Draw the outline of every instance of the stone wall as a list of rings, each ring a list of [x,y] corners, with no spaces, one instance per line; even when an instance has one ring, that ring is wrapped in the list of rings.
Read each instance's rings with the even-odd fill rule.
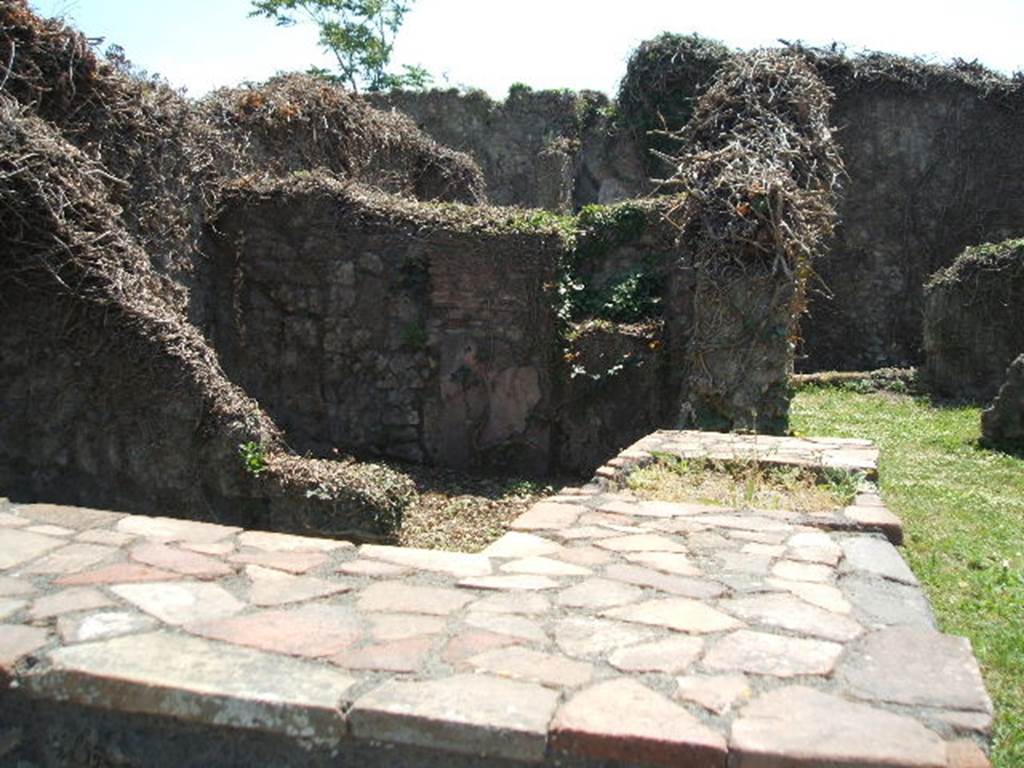
[[[572,343],[572,369],[564,387],[559,416],[559,466],[564,470],[586,475],[619,451],[650,432],[674,424],[678,408],[678,390],[672,385],[662,326],[623,326],[596,323],[580,327]]]
[[[227,371],[279,421],[294,448],[321,454],[337,449],[457,467],[488,467],[539,472],[549,469],[557,344],[553,292],[561,243],[554,231],[516,231],[516,213],[458,207],[432,208],[376,195],[320,176],[239,186],[229,192],[212,229],[216,234],[207,250],[213,257],[212,337]]]
[[[472,156],[484,173],[490,201],[495,204],[539,208],[568,213],[589,203],[615,203],[649,190],[645,148],[630,134],[616,131],[606,96],[590,92],[540,91],[514,87],[505,101],[494,101],[481,92],[461,93],[457,91],[399,92],[369,95],[370,102],[379,108],[393,108],[410,116],[423,131],[442,144]]]
[[[995,396],[1004,381],[1007,368],[1017,355],[1024,351],[1024,239],[967,248],[952,265],[935,273],[925,288],[924,338],[926,357],[923,375],[931,390],[939,395],[988,402]]]
[[[964,66],[942,67],[881,55],[853,58],[804,50],[836,95],[832,116],[847,172],[836,203],[840,222],[828,254],[816,267],[820,278],[812,292],[796,366],[801,370],[860,369],[921,363],[922,355],[923,284],[932,272],[949,264],[966,245],[1024,234],[1024,157],[1014,144],[1024,128],[1021,85]],[[610,110],[589,94],[517,92],[503,103],[452,91],[393,95],[387,102],[410,115],[430,136],[474,156],[484,170],[493,200],[506,204],[577,210],[588,203],[613,202],[653,192],[649,145],[661,141],[618,126]],[[687,114],[699,84],[692,78],[693,58],[674,56],[686,88],[664,89],[672,73],[646,72],[666,114]],[[557,173],[550,173],[553,146],[558,148]],[[698,63],[711,72],[713,63],[706,55]],[[628,82],[635,93],[641,89],[636,76]]]
[[[12,498],[148,510],[152,513],[342,535],[377,536],[391,531],[416,491],[410,479],[386,468],[349,461],[310,461],[288,453],[278,428],[247,394],[225,377],[213,349],[169,296],[168,279],[155,272],[145,251],[123,225],[120,209],[108,200],[104,167],[62,138],[55,128],[0,94],[0,241],[6,244],[0,263],[0,317],[5,331],[0,337],[0,485]],[[251,462],[239,456],[240,445],[249,446]]]
[[[859,83],[832,79],[837,92],[833,115],[848,175],[837,202],[840,221],[830,253],[816,268],[827,290],[813,297],[804,326],[803,369],[853,368],[863,369],[921,363],[923,358],[924,283],[935,270],[950,264],[967,245],[1024,233],[1024,157],[1015,145],[1024,128],[1021,94],[1003,87],[987,92],[985,88],[949,75],[945,79],[934,74],[920,83],[908,83],[894,77]]]
[[[1024,451],[1024,353],[1013,361],[1006,371],[1006,378],[990,408],[983,411],[981,424],[983,441],[987,444],[1009,450]]]

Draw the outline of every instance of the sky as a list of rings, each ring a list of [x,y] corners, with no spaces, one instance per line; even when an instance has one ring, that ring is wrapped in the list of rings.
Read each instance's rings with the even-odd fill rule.
[[[593,89],[614,95],[631,51],[640,43],[664,31],[700,34],[743,49],[777,44],[778,38],[821,46],[838,40],[852,51],[867,49],[919,56],[939,63],[956,57],[975,61],[1007,74],[1024,69],[1024,0],[929,0],[848,0],[839,4],[831,0],[629,0],[623,3],[589,0],[416,0],[396,40],[393,64],[420,64],[432,73],[437,87],[480,88],[501,99],[512,83],[521,82],[535,88]],[[314,64],[328,67],[331,61],[318,52],[315,27],[278,28],[267,19],[249,18],[250,0],[29,0],[36,10],[46,16],[63,16],[88,35],[121,45],[135,64],[197,97],[217,87],[265,79],[280,71],[303,70]]]

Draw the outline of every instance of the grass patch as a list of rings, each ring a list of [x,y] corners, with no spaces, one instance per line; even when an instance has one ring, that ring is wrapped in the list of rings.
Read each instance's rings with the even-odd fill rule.
[[[797,393],[792,405],[791,425],[796,434],[869,438],[881,448],[880,469],[881,491],[888,506],[903,519],[906,534],[905,557],[924,586],[943,631],[970,638],[996,707],[993,760],[995,768],[1013,768],[1024,765],[1024,604],[1024,459],[979,446],[979,408],[965,405],[937,405],[925,399],[883,392],[864,394],[833,388],[809,388]]]
[[[861,478],[843,471],[821,474],[805,468],[766,464],[755,461],[724,461],[709,459],[685,459],[669,454],[656,453],[654,462],[632,472],[626,480],[628,488],[642,498],[674,502],[692,502],[742,508],[781,509],[799,512],[817,512],[830,510],[847,505],[853,500]]]

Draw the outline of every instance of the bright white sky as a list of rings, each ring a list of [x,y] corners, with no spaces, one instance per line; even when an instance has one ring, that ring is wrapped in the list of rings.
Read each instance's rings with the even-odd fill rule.
[[[851,50],[872,49],[945,61],[957,56],[1009,74],[1024,68],[1024,0],[849,0],[839,3],[822,0],[630,0],[614,3],[597,0],[417,0],[399,34],[393,62],[424,65],[434,76],[437,86],[473,86],[501,99],[514,81],[538,88],[595,89],[614,95],[630,52],[641,42],[663,31],[703,34],[740,49],[775,44],[778,38],[815,44],[846,43]],[[31,0],[43,15],[64,15],[87,34],[122,45],[133,62],[197,96],[219,86],[263,80],[277,72],[330,64],[317,50],[314,28],[281,29],[268,20],[247,18],[250,0]]]

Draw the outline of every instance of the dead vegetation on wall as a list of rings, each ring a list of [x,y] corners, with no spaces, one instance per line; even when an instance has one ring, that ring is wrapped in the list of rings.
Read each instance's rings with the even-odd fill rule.
[[[482,173],[470,158],[441,145],[421,132],[409,118],[399,113],[374,109],[367,101],[332,84],[307,75],[294,74],[276,77],[260,85],[217,90],[198,104],[198,112],[230,140],[243,169],[279,175],[298,170],[321,168],[399,196],[417,199],[479,204],[487,200]]]
[[[191,269],[188,248],[196,240],[197,212],[209,196],[207,181],[215,175],[217,135],[199,120],[183,98],[163,83],[135,78],[118,70],[115,65],[96,56],[85,36],[60,22],[38,18],[19,0],[0,6],[0,56],[12,63],[3,91],[52,125],[63,138],[102,165],[111,202],[120,207],[125,225],[146,247],[156,267],[183,279]]]
[[[4,91],[56,127],[69,142],[103,164],[113,204],[120,206],[127,230],[139,239],[156,268],[188,288],[193,285],[202,226],[224,180],[251,173],[280,172],[319,167],[402,194],[430,199],[478,202],[484,198],[482,175],[470,158],[437,145],[401,115],[380,112],[341,89],[303,75],[281,76],[261,85],[217,91],[198,103],[188,100],[165,83],[135,76],[123,59],[98,58],[85,35],[57,20],[43,20],[31,12],[24,0],[12,0],[0,6],[0,57],[12,63],[4,79]]]
[[[904,92],[914,91],[924,93],[947,87],[971,89],[984,98],[994,98],[1005,105],[1020,104],[1024,96],[1024,80],[1018,75],[1010,78],[988,69],[976,61],[968,61],[957,58],[946,64],[939,64],[918,58],[873,51],[850,54],[840,45],[825,47],[809,47],[795,42],[788,49],[805,56],[840,99],[847,91],[880,88],[896,88]]]
[[[660,179],[672,173],[673,165],[663,161],[650,151],[672,152],[677,146],[666,133],[680,130],[693,116],[696,103],[733,52],[720,42],[696,34],[680,35],[667,32],[640,44],[630,57],[618,91],[616,106],[616,125],[618,129],[639,139],[646,150],[647,167],[651,175]]]
[[[185,313],[205,302],[201,255],[195,247],[225,185],[239,174],[257,170],[291,129],[293,155],[281,156],[278,167],[296,169],[307,162],[338,178],[364,178],[396,192],[433,199],[480,200],[480,173],[467,158],[439,147],[402,118],[383,114],[305,78],[284,79],[246,92],[224,92],[197,106],[160,83],[141,80],[96,57],[83,36],[58,22],[39,19],[17,0],[0,6],[0,53],[6,63],[0,95],[0,238],[4,243],[0,308],[8,331],[0,345],[3,373],[0,377],[0,482],[13,493],[80,503],[93,503],[338,535],[387,536],[416,492],[409,478],[383,466],[350,460],[314,461],[293,455],[282,432],[250,396],[224,375],[213,349]]]
[[[723,67],[697,104],[692,119],[675,136],[683,150],[671,159],[677,169],[671,184],[686,194],[671,215],[678,219],[694,276],[693,323],[685,355],[690,393],[681,413],[684,422],[704,427],[781,432],[788,426],[788,386],[797,334],[797,320],[805,309],[807,284],[817,258],[823,253],[835,219],[834,192],[843,167],[829,124],[830,91],[801,57],[787,52],[757,51],[736,57]]]
[[[121,480],[105,490],[111,505],[177,498],[176,508],[204,517],[247,519],[230,505],[260,498],[266,502],[251,514],[258,520],[275,517],[273,498],[293,495],[290,506],[320,506],[321,521],[305,518],[305,524],[328,531],[340,523],[358,531],[363,515],[375,520],[383,513],[398,516],[411,488],[389,471],[340,463],[307,471],[287,458],[282,434],[255,402],[223,376],[213,350],[164,295],[165,278],[153,272],[144,252],[118,222],[118,210],[107,200],[105,169],[11,100],[0,95],[0,236],[7,246],[2,266],[3,304],[9,333],[3,351],[5,370],[2,439],[6,486],[16,489],[31,485],[33,477],[12,476],[11,465],[55,483],[48,493],[73,494],[66,478],[52,476],[53,465],[64,465],[72,477],[82,472]],[[237,453],[239,444],[258,445],[267,464],[248,476]],[[49,330],[34,344],[25,336],[24,329]],[[295,508],[291,528],[302,528],[303,512]],[[310,505],[304,492],[313,490],[323,495]],[[366,532],[385,533],[388,527],[369,525]],[[60,388],[74,388],[61,400]],[[47,445],[60,456],[47,455]]]

